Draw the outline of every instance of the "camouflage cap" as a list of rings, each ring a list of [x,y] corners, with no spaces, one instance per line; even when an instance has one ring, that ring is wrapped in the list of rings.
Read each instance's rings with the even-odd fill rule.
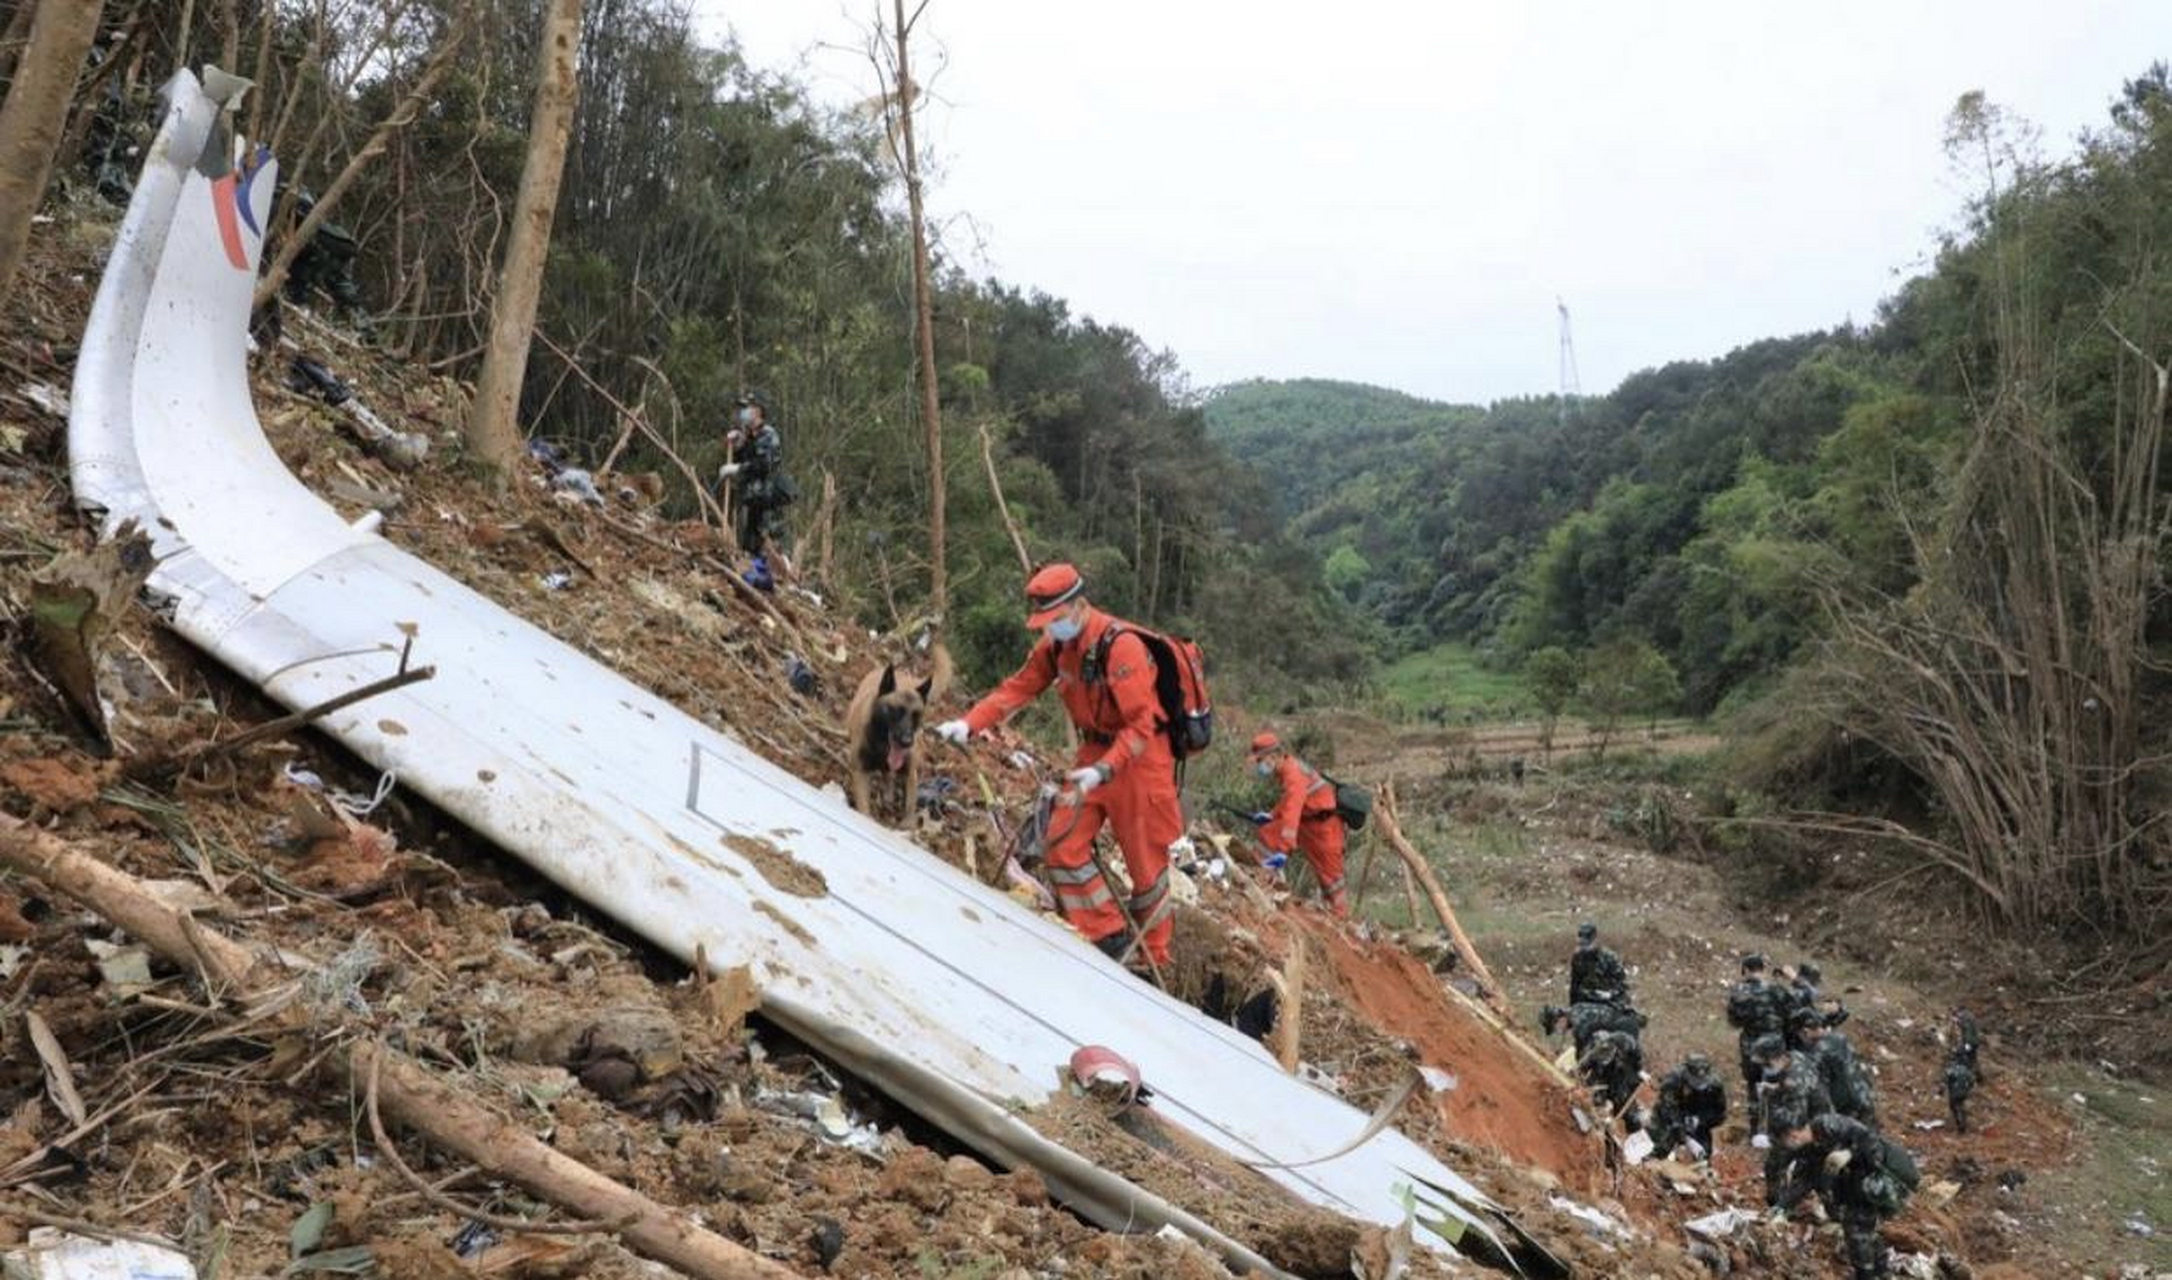
[[[1589,922],[1580,923],[1575,933],[1579,941],[1590,941],[1596,938],[1598,930],[1596,924]]]
[[[1750,1044],[1750,1056],[1755,1061],[1769,1061],[1774,1058],[1785,1056],[1789,1052],[1786,1043],[1781,1034],[1768,1032],[1758,1035]]]
[[[1796,976],[1801,980],[1814,985],[1819,984],[1822,979],[1822,971],[1814,962],[1802,961],[1796,965]]]
[[[1692,1074],[1700,1075],[1709,1074],[1712,1070],[1713,1065],[1709,1057],[1702,1053],[1691,1053],[1684,1059],[1683,1066]]]
[[[1825,1016],[1821,1011],[1809,1006],[1800,1006],[1793,1009],[1788,1013],[1786,1023],[1789,1031],[1797,1031],[1807,1028],[1818,1028],[1824,1026]]]
[[[1741,968],[1745,971],[1751,971],[1762,972],[1766,967],[1766,959],[1761,953],[1750,953],[1744,955],[1741,960]]]

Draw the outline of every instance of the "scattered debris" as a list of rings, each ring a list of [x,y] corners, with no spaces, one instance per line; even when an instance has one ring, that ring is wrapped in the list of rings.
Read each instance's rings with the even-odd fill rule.
[[[47,1094],[66,1117],[77,1126],[85,1125],[88,1113],[77,1088],[72,1068],[66,1054],[44,1018],[35,1009],[24,1013],[26,1029],[43,1069]]]
[[[103,750],[111,750],[106,702],[99,689],[99,652],[101,643],[130,605],[155,566],[148,537],[129,522],[89,553],[64,552],[30,578],[31,651],[41,674],[52,684]]]
[[[197,1280],[198,1271],[180,1250],[138,1241],[121,1239],[96,1239],[41,1226],[32,1230],[25,1246],[0,1257],[0,1271],[12,1280],[19,1276],[26,1280]]]
[[[1687,1231],[1711,1240],[1720,1241],[1727,1240],[1758,1220],[1760,1215],[1753,1210],[1737,1207],[1723,1210],[1690,1220],[1683,1225]]]

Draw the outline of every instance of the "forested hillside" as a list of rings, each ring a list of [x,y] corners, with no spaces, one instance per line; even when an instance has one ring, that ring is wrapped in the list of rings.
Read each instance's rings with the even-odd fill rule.
[[[1407,400],[1391,420],[1374,413],[1383,393],[1329,382],[1242,384],[1216,392],[1206,408],[1216,435],[1257,466],[1289,481],[1291,532],[1322,554],[1329,583],[1394,629],[1406,647],[1453,639],[1493,650],[1503,664],[1546,644],[1581,650],[1623,629],[1650,638],[1684,671],[1693,709],[1707,709],[1734,684],[1785,657],[1799,620],[1712,606],[1741,585],[1731,564],[1719,580],[1692,571],[1717,549],[1692,545],[1740,517],[1740,498],[1707,509],[1707,504],[1776,465],[1816,473],[1818,443],[1879,380],[1880,359],[1860,334],[1836,333],[1760,342],[1712,362],[1684,361],[1634,375],[1612,394],[1563,405],[1552,397],[1509,400],[1483,409]]]
[[[1506,670],[1549,645],[1576,653],[1624,635],[1651,643],[1678,670],[1686,711],[1707,712],[1735,693],[1763,690],[1822,629],[1828,604],[1904,593],[1918,580],[1912,558],[1952,497],[1949,481],[1978,438],[1977,416],[1997,391],[2000,342],[2045,341],[2061,429],[2097,433],[2134,404],[2107,363],[2125,338],[2154,353],[2167,277],[2150,248],[2164,232],[2165,116],[2161,67],[2122,90],[2104,127],[2081,140],[2075,156],[2050,160],[2019,150],[1995,110],[1974,99],[1956,114],[1956,170],[1984,192],[1945,241],[1930,272],[1904,283],[1870,325],[1760,341],[1711,360],[1684,360],[1632,375],[1611,393],[1562,404],[1553,397],[1507,400],[1482,408],[1431,402],[1376,388],[1321,380],[1255,381],[1218,388],[1205,402],[1212,435],[1272,480],[1289,533],[1321,557],[1329,586],[1387,626],[1404,650],[1449,641],[1473,645]],[[2123,308],[2137,308],[2132,328],[2112,326]]]

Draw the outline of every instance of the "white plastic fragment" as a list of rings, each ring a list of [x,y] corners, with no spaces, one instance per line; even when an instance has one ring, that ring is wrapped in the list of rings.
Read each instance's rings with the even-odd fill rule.
[[[108,986],[119,988],[149,987],[153,982],[149,967],[149,952],[141,945],[122,946],[92,938],[84,944],[94,957],[102,979]]]
[[[1684,1227],[1691,1233],[1713,1240],[1725,1240],[1735,1235],[1744,1227],[1756,1221],[1759,1216],[1753,1211],[1741,1208],[1731,1208],[1691,1220]]]
[[[1459,1078],[1452,1073],[1430,1066],[1421,1065],[1418,1069],[1420,1076],[1430,1091],[1437,1094],[1452,1091],[1459,1087]]]
[[[1581,1222],[1595,1234],[1627,1240],[1634,1238],[1634,1234],[1627,1226],[1608,1214],[1558,1194],[1551,1194],[1548,1198],[1550,1205],[1557,1210]]]
[[[42,382],[31,382],[18,387],[18,394],[25,400],[50,415],[61,418],[67,417],[70,405],[68,396],[53,386]]]
[[[3,1260],[10,1275],[26,1275],[31,1280],[197,1280],[198,1274],[188,1258],[177,1250],[131,1241],[103,1241],[42,1227],[32,1230],[25,1246],[7,1254]]]

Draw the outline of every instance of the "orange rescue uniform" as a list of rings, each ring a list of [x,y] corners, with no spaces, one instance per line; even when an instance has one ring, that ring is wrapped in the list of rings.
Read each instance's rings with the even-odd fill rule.
[[[1300,850],[1313,868],[1329,905],[1337,916],[1347,917],[1349,911],[1345,891],[1345,826],[1337,810],[1334,785],[1312,767],[1285,751],[1276,765],[1275,773],[1282,795],[1259,836],[1268,849],[1285,854]]]
[[[1172,749],[1155,689],[1156,666],[1143,640],[1110,615],[1090,608],[1078,636],[1061,643],[1043,634],[1021,668],[981,700],[963,718],[972,733],[981,734],[1025,707],[1053,684],[1081,739],[1073,768],[1101,766],[1109,779],[1086,795],[1076,809],[1056,809],[1045,859],[1053,890],[1065,918],[1090,942],[1121,935],[1127,925],[1109,886],[1092,861],[1093,842],[1105,824],[1112,828],[1134,890],[1128,901],[1132,918],[1145,927],[1168,894],[1169,848],[1184,831]],[[1167,964],[1173,923],[1166,915],[1144,931],[1143,950],[1158,964]],[[1101,673],[1085,672],[1086,661],[1112,626],[1122,628],[1108,646]]]

